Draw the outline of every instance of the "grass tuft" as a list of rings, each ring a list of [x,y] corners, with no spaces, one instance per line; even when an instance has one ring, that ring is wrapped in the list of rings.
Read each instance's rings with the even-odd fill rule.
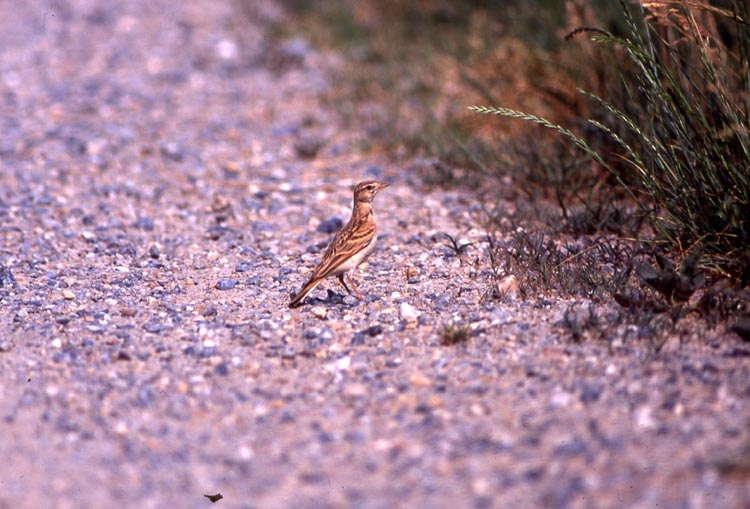
[[[470,329],[469,325],[451,321],[443,323],[440,336],[440,343],[444,346],[451,346],[464,343],[468,341],[470,333]]]
[[[720,9],[694,2],[643,2],[632,8],[621,1],[627,28],[626,36],[615,36],[606,31],[582,27],[569,34],[593,33],[593,40],[612,47],[626,65],[621,66],[619,95],[607,98],[579,90],[599,110],[600,118],[592,117],[587,123],[611,140],[617,149],[616,158],[597,150],[597,146],[569,129],[538,116],[503,107],[473,106],[468,109],[479,113],[498,115],[532,122],[557,132],[593,159],[627,192],[648,216],[656,229],[680,254],[700,249],[704,254],[706,266],[723,275],[737,278],[746,286],[750,281],[750,132],[750,42],[744,4],[731,0],[729,9]]]

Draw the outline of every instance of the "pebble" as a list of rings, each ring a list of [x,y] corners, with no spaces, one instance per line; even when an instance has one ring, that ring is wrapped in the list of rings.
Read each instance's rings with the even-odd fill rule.
[[[115,358],[116,361],[129,361],[133,358],[132,357],[128,352],[123,350],[119,350]]]
[[[555,389],[552,393],[550,399],[550,404],[554,407],[566,407],[570,404],[572,400],[572,396],[571,394],[560,389]]]
[[[368,388],[364,384],[358,383],[350,383],[345,385],[342,391],[344,396],[352,398],[357,398],[365,396],[368,392]]]
[[[157,244],[152,244],[149,249],[149,256],[153,259],[158,259],[160,256],[160,250]]]
[[[184,155],[182,147],[178,143],[174,142],[169,142],[164,144],[160,148],[161,154],[166,158],[172,161],[177,162],[181,162]]]
[[[145,217],[140,217],[133,223],[133,227],[149,232],[154,230],[154,223],[152,219]]]
[[[71,291],[66,289],[62,291],[62,297],[67,300],[74,300],[75,298],[75,294]]]
[[[238,54],[238,47],[236,43],[232,39],[223,38],[215,43],[214,47],[217,57],[223,60],[227,60],[231,61],[236,59]]]
[[[336,370],[343,371],[348,369],[351,363],[351,359],[350,356],[344,356],[335,361],[331,366]]]
[[[169,326],[157,320],[153,320],[148,322],[143,325],[143,329],[148,332],[155,333],[159,333],[165,330],[170,328]]]
[[[0,287],[13,287],[18,286],[15,279],[10,268],[5,266],[0,266]]]
[[[585,454],[588,449],[585,441],[577,438],[563,441],[553,450],[552,454],[556,456],[562,456],[579,457]]]
[[[325,307],[321,306],[316,306],[312,308],[311,313],[317,318],[322,320],[326,318],[327,314],[327,311]]]
[[[416,320],[421,314],[417,309],[407,302],[401,302],[399,309],[400,317],[403,319],[412,319]]]
[[[432,381],[425,375],[421,372],[416,372],[411,375],[409,380],[411,385],[422,388],[426,388],[432,386]]]
[[[205,317],[212,316],[216,316],[217,314],[217,308],[214,306],[209,304],[209,305],[202,306],[200,310],[200,315]]]
[[[230,290],[235,288],[237,281],[232,279],[221,279],[223,280],[219,280],[215,285],[215,288],[222,291]]]
[[[146,407],[151,406],[155,400],[155,395],[153,389],[147,386],[143,386],[138,391],[138,401],[142,407]]]
[[[216,354],[217,348],[215,344],[209,340],[203,343],[203,346],[198,349],[197,355],[202,358],[208,358]]]
[[[379,324],[375,324],[362,330],[361,332],[363,335],[367,335],[373,337],[377,336],[383,333],[383,326]]]
[[[635,410],[633,413],[633,419],[635,428],[644,431],[649,431],[657,428],[658,424],[657,420],[654,418],[652,410],[649,406],[643,405]]]
[[[238,272],[245,272],[252,271],[255,265],[253,263],[249,262],[241,262],[235,266],[235,271]]]
[[[604,384],[600,382],[591,382],[589,383],[582,383],[582,386],[580,390],[579,398],[582,403],[587,404],[595,402],[599,399],[601,394],[604,387]]]
[[[325,144],[325,140],[321,138],[313,136],[305,136],[295,141],[294,147],[297,155],[301,158],[310,159],[315,158],[320,150]]]
[[[319,232],[327,234],[331,234],[336,232],[342,228],[343,222],[341,218],[337,216],[335,216],[324,220],[319,223],[316,229]]]

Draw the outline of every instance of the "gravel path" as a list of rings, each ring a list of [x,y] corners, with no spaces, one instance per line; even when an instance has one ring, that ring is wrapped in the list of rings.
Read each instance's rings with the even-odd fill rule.
[[[300,39],[274,44],[263,34],[264,23],[284,15],[273,2],[33,1],[0,4],[0,249],[0,508],[211,508],[205,494],[223,494],[215,507],[238,508],[545,507],[750,508],[750,346],[720,329],[705,332],[687,320],[658,354],[633,326],[612,330],[610,338],[572,343],[558,324],[572,302],[553,298],[486,300],[491,277],[473,195],[421,189],[410,161],[395,163],[359,154],[358,133],[344,132],[319,98],[334,84],[327,70],[336,62]],[[319,286],[310,305],[289,311],[289,295],[302,286],[340,220],[349,218],[352,184],[367,177],[393,182],[374,202],[381,235],[378,248],[358,278],[366,303],[343,296],[335,281]],[[442,324],[452,320],[469,326],[469,340],[453,346],[441,345]],[[475,242],[461,258],[454,256],[437,232]]]

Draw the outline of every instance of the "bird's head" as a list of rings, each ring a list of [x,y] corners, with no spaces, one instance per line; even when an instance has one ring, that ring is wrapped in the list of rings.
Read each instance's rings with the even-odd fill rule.
[[[389,184],[385,184],[374,180],[370,180],[368,181],[364,181],[357,184],[354,191],[354,198],[355,202],[365,202],[370,203],[379,191],[389,186]]]

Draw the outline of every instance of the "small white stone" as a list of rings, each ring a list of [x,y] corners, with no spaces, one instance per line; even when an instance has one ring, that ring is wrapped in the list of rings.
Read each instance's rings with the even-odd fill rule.
[[[486,478],[481,477],[474,479],[471,483],[471,489],[474,494],[480,496],[485,496],[491,493],[492,487],[489,481]]]
[[[651,408],[646,406],[642,406],[635,411],[634,416],[634,423],[636,428],[644,430],[652,430],[657,428],[658,424],[652,413]]]
[[[228,39],[223,39],[217,43],[215,47],[216,53],[219,58],[225,60],[232,60],[236,58],[238,53],[237,43]]]
[[[391,441],[386,439],[381,438],[376,440],[375,441],[373,445],[373,446],[376,451],[380,451],[381,452],[389,450],[392,446],[392,442]]]
[[[122,436],[127,435],[129,431],[128,427],[126,423],[122,421],[118,422],[113,428],[113,432],[117,435]]]
[[[237,459],[244,462],[251,460],[255,455],[252,446],[244,445],[239,447],[236,454]]]
[[[403,301],[400,306],[400,315],[402,319],[414,319],[418,318],[421,314],[418,310],[408,303]]]
[[[572,397],[571,394],[564,391],[558,388],[554,390],[550,399],[550,404],[554,407],[566,407],[570,405]]]
[[[356,398],[364,396],[367,394],[367,388],[364,384],[358,383],[347,384],[343,389],[343,394],[348,397],[352,398]]]
[[[350,367],[351,359],[348,355],[330,363],[326,366],[326,370],[330,372],[334,373],[346,370]]]

